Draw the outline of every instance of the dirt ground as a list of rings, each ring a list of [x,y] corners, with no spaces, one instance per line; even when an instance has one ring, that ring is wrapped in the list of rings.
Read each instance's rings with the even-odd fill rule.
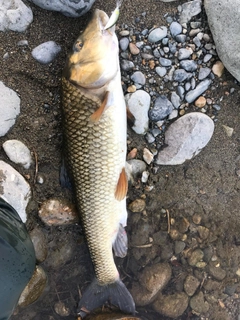
[[[42,265],[48,276],[48,285],[40,299],[34,304],[19,310],[11,319],[27,320],[54,319],[74,319],[79,293],[78,289],[83,287],[93,278],[93,270],[80,225],[47,228],[38,217],[38,208],[44,200],[54,197],[65,197],[66,193],[59,184],[59,170],[61,162],[61,147],[62,137],[60,103],[60,80],[67,53],[80,31],[86,24],[89,14],[77,19],[67,18],[58,13],[45,11],[32,5],[34,20],[25,33],[5,32],[0,35],[0,57],[9,52],[9,59],[0,59],[1,81],[18,93],[21,99],[21,113],[11,131],[4,137],[0,139],[0,144],[9,139],[17,139],[23,141],[37,155],[39,171],[45,178],[44,184],[34,184],[35,167],[25,170],[11,163],[19,172],[28,177],[32,188],[33,196],[28,209],[30,217],[27,226],[30,230],[36,225],[40,226],[48,238],[49,248],[48,258]],[[239,279],[235,274],[240,262],[240,221],[239,217],[240,199],[239,195],[240,185],[240,116],[239,109],[240,97],[238,86],[232,77],[226,72],[224,78],[226,83],[215,90],[216,98],[223,97],[213,137],[205,149],[194,159],[182,165],[176,166],[161,166],[155,175],[151,169],[149,181],[155,188],[149,193],[140,182],[137,186],[130,186],[128,196],[129,203],[144,194],[146,198],[146,223],[150,228],[149,235],[160,230],[166,230],[167,222],[165,215],[160,217],[160,209],[168,209],[171,217],[177,222],[183,217],[190,221],[195,212],[202,216],[203,225],[211,230],[216,237],[214,246],[221,257],[222,265],[227,272],[226,282],[223,286],[234,283],[237,287],[235,293],[240,293]],[[142,22],[142,28],[165,24],[164,14],[177,11],[177,3],[184,3],[184,1],[165,3],[155,0],[124,1],[119,22],[131,26],[137,17],[146,11],[146,16]],[[136,254],[130,244],[128,256],[124,261],[116,260],[122,275],[127,274],[123,281],[130,286],[132,279],[136,279],[138,271],[157,258],[146,249],[141,254],[141,259],[136,261]],[[52,39],[62,46],[62,50],[58,57],[50,65],[40,65],[31,56],[31,51],[35,46]],[[224,308],[217,304],[210,307],[208,318],[213,320],[218,313],[221,320],[222,311],[229,313],[233,309],[231,320],[237,319],[239,311],[236,298],[226,300]],[[142,160],[142,151],[146,143],[144,137],[135,134],[129,129],[129,150],[135,147],[139,148],[138,158]],[[53,264],[54,255],[66,243],[71,244],[72,253],[68,258],[60,257],[61,263]],[[61,318],[54,310],[54,306],[57,301],[62,301],[71,309],[71,316]],[[155,312],[149,307],[138,309],[140,315],[147,319],[166,319]],[[103,9],[110,14],[115,5],[115,1],[97,0],[93,8]],[[128,232],[130,236],[135,232],[133,228],[138,227],[139,214],[130,214]],[[188,310],[180,319],[206,319],[202,316],[192,315]],[[228,137],[222,125],[226,125],[234,129],[232,137]],[[27,38],[30,47],[18,47],[17,42]],[[172,281],[167,289],[170,293],[175,290],[176,283]],[[234,87],[234,93],[226,97],[225,92]],[[0,158],[10,163],[1,149]],[[168,244],[171,248],[174,242],[169,238]]]

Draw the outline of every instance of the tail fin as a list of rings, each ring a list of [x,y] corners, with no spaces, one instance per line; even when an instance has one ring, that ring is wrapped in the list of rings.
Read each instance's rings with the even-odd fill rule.
[[[129,314],[135,314],[135,304],[131,295],[126,287],[120,279],[113,283],[108,285],[102,286],[98,284],[96,278],[87,289],[84,293],[78,305],[78,314],[81,318],[85,317],[88,313],[97,308],[101,306],[107,301],[108,301],[113,305],[117,306],[122,311]]]

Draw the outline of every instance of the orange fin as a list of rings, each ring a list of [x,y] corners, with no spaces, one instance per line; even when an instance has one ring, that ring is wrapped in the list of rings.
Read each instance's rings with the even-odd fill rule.
[[[98,122],[101,117],[103,113],[106,108],[107,103],[109,95],[109,91],[107,91],[103,101],[99,108],[90,116],[90,120],[93,122]]]
[[[123,168],[120,174],[116,189],[115,194],[115,196],[116,200],[120,201],[123,200],[126,196],[128,188],[128,182],[125,170],[125,168]]]

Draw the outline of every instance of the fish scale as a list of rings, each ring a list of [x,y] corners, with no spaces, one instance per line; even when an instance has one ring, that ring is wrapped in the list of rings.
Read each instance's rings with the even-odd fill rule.
[[[101,102],[93,98],[92,99],[85,97],[79,89],[63,77],[62,83],[63,93],[63,122],[64,126],[66,155],[67,165],[70,169],[73,180],[76,193],[77,204],[80,212],[91,256],[95,269],[96,277],[99,283],[105,284],[112,283],[118,278],[118,272],[114,262],[112,251],[112,230],[118,229],[119,221],[119,217],[122,209],[119,201],[114,198],[114,194],[121,169],[118,164],[119,162],[119,146],[117,142],[117,136],[114,135],[114,123],[115,119],[112,111],[106,112],[97,123],[90,122],[90,117],[99,107]]]

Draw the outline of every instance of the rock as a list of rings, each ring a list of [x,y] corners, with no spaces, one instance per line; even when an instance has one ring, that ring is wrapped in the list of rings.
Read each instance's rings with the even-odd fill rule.
[[[145,162],[149,165],[153,160],[154,156],[147,148],[144,148],[143,151],[143,158]]]
[[[36,266],[35,272],[27,285],[23,291],[19,299],[18,304],[19,306],[23,307],[27,306],[37,300],[41,295],[45,288],[47,281],[47,277],[44,271],[41,266]]]
[[[18,96],[14,91],[7,87],[0,80],[0,102],[1,100],[0,109],[0,136],[4,136],[15,123],[16,119],[20,112],[20,100]]]
[[[148,41],[152,43],[158,42],[159,41],[166,37],[167,33],[167,28],[164,26],[160,26],[162,27],[157,28],[150,32],[149,36],[148,37]]]
[[[194,103],[196,107],[201,108],[203,108],[206,104],[206,98],[202,96],[201,96],[194,102],[196,103]]]
[[[186,95],[185,98],[188,103],[190,103],[192,102],[197,98],[203,93],[207,90],[211,83],[211,81],[210,79],[206,79],[202,81],[201,81],[194,90],[189,91]]]
[[[166,295],[158,294],[156,299],[153,305],[154,310],[165,316],[170,317],[175,319],[182,315],[187,308],[188,306],[188,296],[183,292],[179,293],[176,293],[172,295]]]
[[[31,197],[31,192],[29,184],[26,181],[16,170],[6,163],[0,159],[0,196],[10,204],[17,211],[21,218],[24,223],[27,219],[26,210],[27,205]]]
[[[64,225],[76,223],[80,220],[79,219],[77,211],[74,205],[67,200],[65,199],[51,199],[44,201],[41,205],[39,212],[39,216],[44,223],[50,226],[53,225]]]
[[[59,0],[28,0],[30,1],[42,8],[48,10],[61,12],[63,15],[71,17],[79,17],[83,15],[90,10],[95,0],[73,0],[75,1],[69,0],[63,0],[65,1]]]
[[[147,183],[149,176],[149,172],[148,171],[144,171],[142,174],[141,180],[143,183]]]
[[[47,240],[45,235],[39,227],[35,227],[29,234],[33,244],[35,250],[36,258],[38,262],[42,262],[46,259],[48,251],[47,246]]]
[[[127,155],[127,160],[131,160],[135,158],[137,154],[138,151],[137,148],[133,148]]]
[[[162,67],[168,67],[172,65],[172,61],[169,59],[165,59],[167,58],[160,57],[159,61]]]
[[[183,69],[178,69],[174,71],[173,76],[173,80],[178,82],[182,82],[189,78],[189,76],[190,76],[192,75],[188,73]]]
[[[180,34],[175,37],[176,41],[180,43],[184,43],[186,40],[187,36],[184,34]]]
[[[127,161],[128,167],[126,168],[128,173],[133,176],[133,180],[137,178],[137,176],[142,174],[142,172],[146,170],[146,163],[144,161],[136,159],[131,160]]]
[[[160,77],[164,77],[166,75],[167,71],[165,67],[156,67],[155,72],[156,70],[156,72]]]
[[[217,280],[218,280],[222,281],[226,276],[226,271],[220,267],[215,267],[215,266],[210,264],[209,267],[209,273]]]
[[[70,309],[66,306],[64,302],[60,301],[59,301],[55,303],[54,308],[55,312],[62,317],[66,317],[70,315]]]
[[[124,37],[119,40],[119,45],[122,51],[128,50],[127,49],[129,45],[129,39],[126,37]]]
[[[203,226],[199,226],[198,225],[197,230],[201,239],[206,240],[208,238],[210,231],[209,229]]]
[[[178,110],[174,109],[168,117],[169,120],[171,120],[175,118],[177,118],[178,114]]]
[[[190,72],[194,72],[197,68],[197,63],[193,60],[181,60],[179,64],[181,68],[183,68],[185,71]]]
[[[174,90],[171,94],[171,102],[174,107],[174,108],[178,109],[181,103],[181,99]]]
[[[136,133],[140,134],[144,134],[147,132],[149,123],[148,114],[151,99],[149,94],[146,92],[142,90],[137,90],[137,91],[131,94],[127,94],[125,97],[126,103],[127,104],[130,111],[133,115],[135,118],[134,126],[132,128]]]
[[[145,306],[151,303],[154,299],[156,294],[153,294],[155,293],[149,291],[140,284],[138,283],[140,282],[133,282],[132,287],[130,290],[130,292],[133,298],[136,305],[137,306]]]
[[[182,252],[186,246],[185,242],[181,241],[175,241],[174,244],[174,250],[175,254],[178,254]]]
[[[204,4],[207,15],[209,25],[215,44],[218,55],[224,65],[233,76],[240,82],[240,62],[239,55],[235,53],[239,52],[239,39],[236,35],[236,30],[240,30],[240,25],[239,14],[238,10],[235,9],[239,7],[239,0],[223,1],[225,0],[205,0]]]
[[[204,301],[204,296],[202,291],[199,292],[199,293],[194,296],[190,299],[190,307],[196,312],[202,314],[202,313],[206,313],[209,309],[209,305],[207,301]]]
[[[145,75],[140,71],[137,71],[133,73],[131,77],[131,80],[136,84],[145,85],[146,81]]]
[[[212,72],[219,77],[221,77],[224,71],[224,66],[222,62],[221,61],[217,61],[213,66],[212,68]]]
[[[11,161],[17,164],[21,164],[25,169],[29,169],[30,166],[32,162],[31,154],[29,149],[20,141],[16,140],[6,140],[8,141],[4,142],[2,146],[5,152]]]
[[[0,10],[0,31],[4,31],[8,30],[20,32],[24,32],[32,21],[33,21],[33,14],[31,9],[27,6],[20,0],[10,0],[6,1],[1,1]]]
[[[165,119],[173,110],[174,109],[172,103],[168,100],[166,96],[162,95],[156,98],[153,108],[149,110],[149,117],[151,121],[157,122],[157,121]]]
[[[207,78],[211,71],[211,69],[207,67],[202,67],[199,69],[199,73],[198,78],[200,81],[206,78]]]
[[[34,59],[38,61],[39,63],[43,64],[47,64],[53,61],[61,50],[61,46],[57,45],[54,41],[47,41],[34,48],[31,53]]]
[[[182,28],[181,24],[177,23],[179,22],[173,21],[175,22],[172,22],[169,29],[170,29],[171,34],[173,38],[180,34],[182,32]]]
[[[140,275],[139,277],[139,281],[143,287],[145,287],[148,291],[153,293],[153,295],[155,295],[160,291],[162,291],[167,284],[171,278],[172,271],[170,265],[167,263],[158,263],[150,266],[145,267],[143,271]]]
[[[201,8],[202,2],[201,0],[193,0],[195,1],[190,1],[185,3],[182,5],[182,9],[179,20],[180,24],[186,23],[190,21],[192,17],[197,15],[201,12]]]
[[[132,61],[125,59],[124,59],[120,61],[121,67],[124,71],[129,71],[133,69],[134,67],[134,63]]]
[[[179,50],[178,55],[178,59],[181,60],[188,59],[191,55],[193,52],[191,48],[182,48],[180,49]]]
[[[139,49],[134,43],[130,43],[129,45],[129,49],[132,55],[136,55],[139,54],[140,50]]]
[[[191,266],[196,266],[196,264],[202,260],[204,256],[204,254],[202,250],[201,249],[198,249],[194,250],[191,254],[191,255],[188,259],[188,264]]]
[[[145,209],[146,205],[146,203],[144,199],[139,199],[141,198],[137,199],[130,203],[128,207],[132,212],[141,212]]]
[[[181,164],[195,156],[205,147],[211,138],[214,130],[214,124],[210,117],[198,112],[195,112],[184,115],[173,123],[168,129],[165,134],[165,143],[168,146],[159,152],[156,158],[156,163],[160,165],[172,165]]]
[[[231,137],[233,133],[234,129],[228,126],[224,125],[221,126],[224,128],[224,129],[228,137]]]
[[[191,275],[188,275],[185,280],[184,283],[184,289],[188,296],[193,296],[200,284],[200,281],[195,277]]]

